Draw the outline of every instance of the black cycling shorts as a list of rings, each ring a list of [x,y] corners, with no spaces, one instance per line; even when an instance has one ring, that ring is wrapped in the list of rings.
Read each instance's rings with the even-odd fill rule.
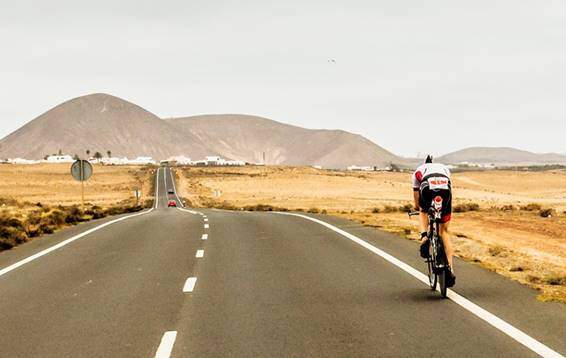
[[[452,208],[452,197],[450,189],[430,190],[428,183],[426,181],[421,184],[420,191],[420,197],[419,204],[421,211],[426,213],[431,208],[432,202],[436,196],[440,196],[443,200],[442,208],[441,213],[441,222],[446,223],[451,220]]]

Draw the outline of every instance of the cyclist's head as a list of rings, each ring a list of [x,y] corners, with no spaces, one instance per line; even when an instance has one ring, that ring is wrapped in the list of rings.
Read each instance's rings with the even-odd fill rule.
[[[426,164],[434,162],[433,161],[433,157],[432,155],[428,155],[425,161]]]

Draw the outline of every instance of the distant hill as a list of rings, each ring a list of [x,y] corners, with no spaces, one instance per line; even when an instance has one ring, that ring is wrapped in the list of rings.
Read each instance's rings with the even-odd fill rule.
[[[251,162],[263,163],[263,153],[268,164],[300,165],[319,165],[330,168],[341,168],[351,165],[376,165],[383,166],[392,162],[401,163],[403,160],[361,136],[340,130],[313,130],[285,124],[257,116],[230,114],[226,115],[208,115],[171,119],[166,121],[177,129],[180,133],[197,138],[206,145],[210,152],[218,153],[226,157]]]
[[[391,162],[400,163],[405,161],[361,136],[339,130],[318,130],[306,129],[281,123],[260,117],[244,115],[208,115],[164,120],[137,105],[107,94],[98,93],[73,99],[57,106],[36,118],[0,141],[0,158],[13,158],[40,159],[47,155],[56,153],[60,150],[67,154],[85,156],[85,151],[90,150],[92,155],[97,151],[104,155],[110,150],[113,156],[126,156],[131,158],[139,156],[151,156],[158,160],[181,154],[198,160],[207,155],[218,155],[230,159],[237,159],[249,162],[262,163],[264,151],[267,164],[320,165],[331,168],[343,168],[349,165],[386,165]]]
[[[465,162],[479,164],[514,165],[558,164],[566,164],[566,155],[555,154],[553,153],[539,154],[517,149],[505,147],[471,147],[451,153],[438,158],[437,161],[449,164],[455,164]]]

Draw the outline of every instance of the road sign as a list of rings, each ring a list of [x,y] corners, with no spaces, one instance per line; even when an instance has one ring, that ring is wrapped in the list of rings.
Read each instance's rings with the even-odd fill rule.
[[[75,180],[80,181],[85,181],[89,179],[92,175],[93,173],[93,168],[91,164],[86,160],[77,160],[72,164],[71,169],[71,173]]]
[[[91,164],[87,160],[83,160],[79,159],[72,164],[71,169],[71,173],[74,179],[81,182],[81,206],[84,211],[84,182],[92,176],[93,172],[93,168]]]

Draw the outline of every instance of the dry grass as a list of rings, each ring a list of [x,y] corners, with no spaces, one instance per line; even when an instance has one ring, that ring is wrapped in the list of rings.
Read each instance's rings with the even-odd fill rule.
[[[93,177],[85,184],[85,206],[84,211],[79,205],[81,201],[80,183],[74,181],[70,175],[68,164],[47,164],[43,165],[0,165],[0,252],[45,234],[50,234],[64,227],[82,222],[114,215],[138,211],[153,204],[154,170],[148,167],[123,167],[95,166]],[[138,204],[135,199],[133,191],[138,188],[142,188],[142,197]]]
[[[451,228],[458,256],[541,290],[540,299],[566,302],[566,217],[566,171],[534,172],[492,171],[459,173],[454,175],[454,218]],[[309,168],[258,167],[238,168],[186,168],[180,176],[179,190],[193,205],[234,209],[267,208],[327,213],[357,221],[366,225],[390,231],[408,238],[416,238],[418,232],[417,221],[409,219],[403,212],[411,208],[412,191],[409,173],[358,173],[318,170]]]
[[[73,179],[70,174],[70,164],[11,165],[0,165],[0,197],[15,199],[22,202],[40,203],[54,205],[68,205],[79,204],[81,200],[81,184]],[[109,205],[133,198],[135,188],[142,188],[143,200],[153,198],[153,192],[151,188],[151,168],[135,166],[112,166],[94,165],[94,174],[90,180],[85,183],[85,201],[98,205]]]

